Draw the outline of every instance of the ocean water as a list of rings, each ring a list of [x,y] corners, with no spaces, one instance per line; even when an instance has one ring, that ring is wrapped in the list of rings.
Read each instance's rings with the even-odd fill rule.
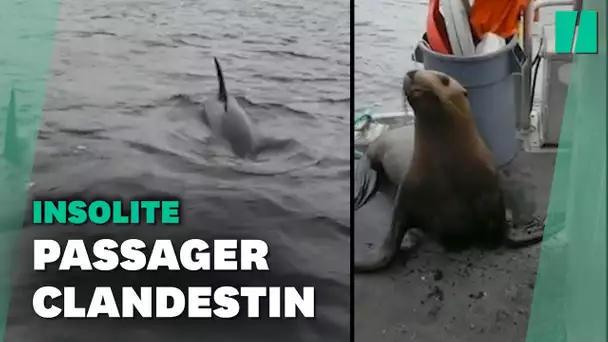
[[[377,113],[394,112],[402,111],[404,107],[401,91],[402,80],[407,70],[421,66],[412,60],[411,56],[417,43],[425,32],[427,5],[427,1],[421,0],[408,0],[404,1],[392,0],[373,1],[369,0],[355,0],[355,21],[354,25],[355,45],[355,111],[370,110]]]
[[[350,55],[350,3],[344,0],[283,2],[278,0],[173,1],[115,0],[89,1],[63,0],[57,25],[53,58],[33,171],[31,194],[32,198],[107,198],[174,197],[182,200],[182,225],[178,227],[144,226],[34,226],[28,223],[22,232],[19,261],[14,278],[6,341],[210,341],[347,341],[349,337],[350,286],[349,275]],[[201,285],[316,286],[316,319],[250,321],[242,318],[227,320],[44,320],[36,317],[31,306],[32,293],[42,285],[77,286],[77,304],[89,302],[93,286],[137,286],[156,285],[184,287]],[[88,245],[101,238],[154,240],[164,238],[180,241],[187,239],[248,238],[264,239],[269,245],[271,272],[225,273],[218,274],[183,272],[130,273],[120,272],[49,272],[35,274],[32,270],[32,240],[41,238],[66,239],[84,239]],[[221,61],[228,89],[248,111],[263,134],[289,142],[259,156],[257,161],[238,160],[210,134],[200,119],[200,106],[206,97],[216,95],[217,84],[212,57]]]

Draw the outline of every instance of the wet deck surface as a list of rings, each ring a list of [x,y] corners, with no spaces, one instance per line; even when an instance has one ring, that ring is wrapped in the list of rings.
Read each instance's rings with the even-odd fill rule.
[[[424,244],[406,263],[404,255],[388,270],[373,274],[355,275],[355,342],[373,341],[476,342],[496,341],[503,342],[525,341],[527,326],[541,245],[517,251],[503,250],[487,252],[473,250],[457,254],[447,254],[434,242]],[[555,159],[555,153],[532,153],[521,152],[502,173],[505,186],[515,200],[508,204],[523,221],[536,217],[544,217],[547,209]],[[381,193],[357,212],[355,216],[355,248],[356,258],[377,244],[388,230],[390,223],[392,200],[390,196]]]

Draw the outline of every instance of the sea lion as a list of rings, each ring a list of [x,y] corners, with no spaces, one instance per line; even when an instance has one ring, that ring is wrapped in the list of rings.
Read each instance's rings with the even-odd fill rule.
[[[509,230],[502,190],[499,185],[499,177],[490,151],[478,133],[470,108],[466,89],[455,80],[442,72],[426,70],[413,70],[406,73],[403,84],[403,94],[414,110],[415,118],[414,152],[407,172],[398,187],[390,230],[379,249],[377,257],[370,261],[355,262],[355,272],[365,272],[377,270],[389,265],[394,258],[408,230],[415,228],[438,241],[449,251],[473,247],[492,249],[504,246],[511,248],[522,248],[541,242],[543,238],[542,232],[522,239],[509,238]]]
[[[380,136],[370,143],[365,152],[356,162],[355,173],[355,182],[354,209],[357,210],[367,203],[378,192],[381,183],[389,186],[391,190],[399,185],[409,167],[413,153],[413,135],[414,125],[406,125],[397,128],[391,129]]]
[[[239,157],[244,158],[253,158],[258,152],[259,139],[254,124],[251,119],[235,98],[229,95],[226,88],[223,73],[218,60],[214,58],[218,82],[218,95],[209,99],[203,104],[203,120],[215,135],[227,142],[233,153]]]

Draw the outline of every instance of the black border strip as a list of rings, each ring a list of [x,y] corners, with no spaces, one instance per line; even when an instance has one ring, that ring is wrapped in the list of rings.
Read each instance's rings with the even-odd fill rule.
[[[355,164],[354,143],[355,137],[353,124],[354,120],[355,104],[354,100],[355,96],[355,34],[354,30],[355,20],[355,0],[350,0],[350,120],[349,124],[350,128],[350,199],[350,284],[350,341],[355,341],[355,307],[354,302],[355,293],[354,286],[355,286],[353,269],[354,265],[354,206],[353,197],[354,199],[354,174]]]

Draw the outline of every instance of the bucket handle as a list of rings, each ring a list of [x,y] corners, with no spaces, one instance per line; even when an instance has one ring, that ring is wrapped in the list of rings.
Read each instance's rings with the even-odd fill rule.
[[[528,57],[524,51],[520,44],[516,44],[515,48],[511,52],[510,64],[509,66],[512,74],[521,73],[524,68],[528,63]]]
[[[429,49],[428,43],[424,41],[420,41],[416,46],[411,56],[412,61],[419,63],[424,63],[424,55],[420,47],[422,43],[423,44],[425,44]]]

